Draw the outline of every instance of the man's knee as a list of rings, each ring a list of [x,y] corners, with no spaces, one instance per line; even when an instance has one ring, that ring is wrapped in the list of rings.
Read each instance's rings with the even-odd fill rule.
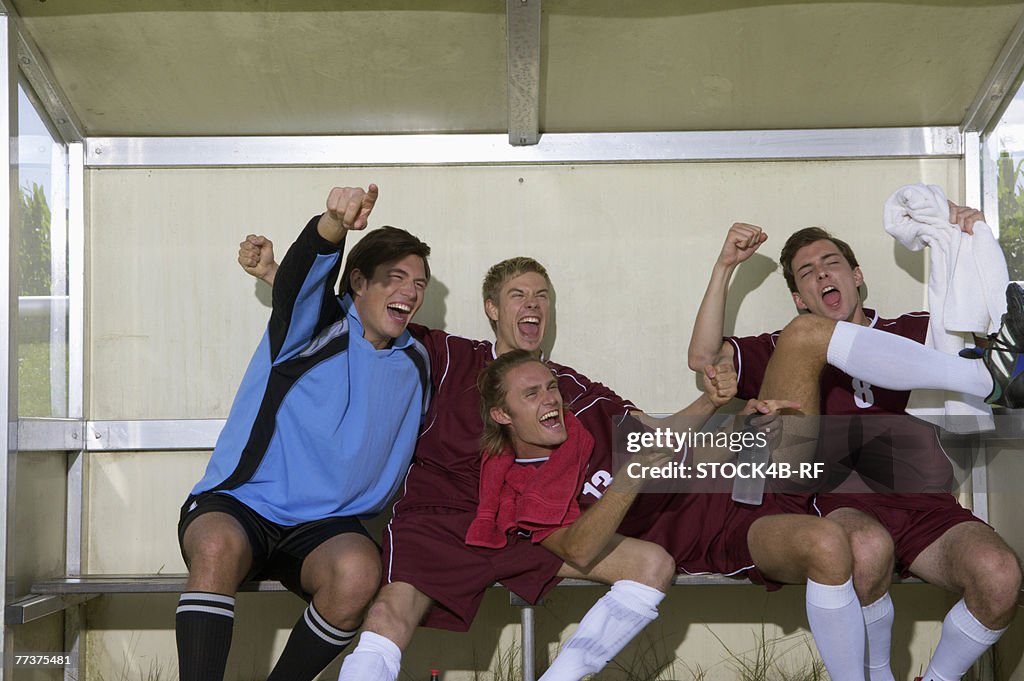
[[[804,314],[796,317],[787,324],[777,340],[776,352],[798,352],[807,354],[812,357],[819,356],[824,357],[835,325],[833,321],[819,316]]]
[[[809,578],[819,582],[840,583],[850,578],[852,571],[852,555],[847,534],[838,524],[826,519],[822,519],[803,530],[800,544],[804,560],[808,566],[807,573]]]
[[[233,594],[252,566],[252,549],[244,532],[232,518],[230,522],[215,518],[200,516],[187,528],[183,542],[183,548],[188,562],[189,576],[186,589],[226,594]],[[199,522],[205,519],[211,522]]]
[[[964,590],[966,599],[981,601],[981,606],[991,617],[1002,620],[1012,617],[1016,610],[1022,578],[1019,560],[1012,550],[1000,543],[975,548],[965,560],[969,573],[965,579]]]
[[[875,580],[889,582],[893,571],[895,562],[893,540],[887,531],[878,525],[860,527],[848,532],[849,540],[854,562],[854,571],[863,578],[871,578]]]
[[[652,544],[650,549],[644,554],[643,568],[639,575],[628,578],[664,592],[671,584],[677,572],[676,560],[666,550],[659,546]]]
[[[344,603],[347,610],[364,610],[380,586],[381,568],[379,556],[374,548],[359,546],[345,550],[336,550],[317,555],[311,554],[315,564],[309,566],[312,573],[312,593],[319,596],[318,600],[327,599]]]
[[[247,566],[252,560],[252,550],[244,531],[234,528],[228,523],[219,522],[201,523],[201,516],[186,531],[183,544],[185,554],[189,562],[190,572],[201,571],[236,571],[243,565]]]

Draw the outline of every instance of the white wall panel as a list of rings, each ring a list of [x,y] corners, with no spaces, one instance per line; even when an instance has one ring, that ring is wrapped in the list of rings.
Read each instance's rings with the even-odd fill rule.
[[[960,192],[957,161],[889,161],[681,164],[459,168],[120,170],[91,171],[90,283],[91,417],[97,419],[223,417],[267,318],[267,289],[242,273],[234,261],[238,243],[247,232],[262,232],[274,238],[280,256],[308,218],[320,210],[331,185],[378,182],[383,189],[373,223],[403,225],[432,244],[434,279],[420,320],[471,336],[489,336],[479,297],[479,283],[488,265],[511,255],[530,254],[548,265],[559,301],[550,356],[606,382],[652,411],[667,411],[696,395],[685,362],[685,345],[710,266],[729,225],[736,220],[761,223],[770,233],[765,254],[739,270],[731,312],[739,312],[735,330],[744,333],[784,324],[793,311],[781,277],[771,266],[785,235],[802,225],[825,225],[849,241],[860,254],[868,285],[868,303],[892,314],[923,306],[922,257],[900,250],[880,227],[881,202],[897,185],[921,180],[946,185],[952,197]]]

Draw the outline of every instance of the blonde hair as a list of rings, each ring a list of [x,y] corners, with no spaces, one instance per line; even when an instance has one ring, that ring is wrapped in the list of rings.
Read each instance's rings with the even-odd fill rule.
[[[477,384],[481,399],[481,415],[484,427],[481,443],[481,449],[485,456],[493,456],[501,453],[512,444],[506,427],[496,422],[490,413],[493,408],[505,408],[508,389],[505,379],[510,371],[529,362],[536,362],[549,369],[547,365],[530,352],[523,350],[513,350],[503,354],[489,364],[479,375]]]
[[[492,266],[488,271],[483,281],[482,292],[484,303],[489,300],[495,304],[499,302],[501,287],[511,279],[529,272],[534,272],[544,277],[549,287],[552,285],[545,267],[531,257],[520,256],[504,260]],[[489,319],[492,331],[496,331],[497,325],[495,321]]]

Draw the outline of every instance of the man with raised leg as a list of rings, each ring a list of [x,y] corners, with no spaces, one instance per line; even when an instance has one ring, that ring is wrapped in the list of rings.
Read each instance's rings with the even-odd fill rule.
[[[999,333],[990,342],[982,361],[970,361],[923,347],[928,313],[915,313],[888,321],[863,308],[858,290],[864,279],[850,246],[817,227],[799,231],[786,242],[781,260],[794,302],[802,313],[781,332],[748,338],[722,338],[728,284],[735,267],[753,254],[767,238],[759,227],[738,223],[730,229],[701,306],[690,347],[691,367],[705,360],[733,359],[739,371],[739,394],[782,395],[801,402],[803,415],[901,414],[912,388],[951,389],[988,398],[991,402],[1012,407],[1024,406],[1024,361],[1024,293],[1013,284],[1007,291],[1008,310]],[[816,500],[819,511],[846,528],[854,553],[854,579],[868,631],[866,670],[870,681],[892,681],[889,659],[893,610],[888,591],[893,568],[964,595],[945,618],[941,637],[923,679],[931,681],[956,681],[1000,636],[1014,615],[1021,574],[1017,556],[993,530],[962,508],[950,494],[837,494],[820,494]],[[906,452],[927,464],[944,456],[933,428],[907,418],[901,425],[904,437],[911,433],[916,445]],[[967,231],[980,214],[953,205],[949,220]]]

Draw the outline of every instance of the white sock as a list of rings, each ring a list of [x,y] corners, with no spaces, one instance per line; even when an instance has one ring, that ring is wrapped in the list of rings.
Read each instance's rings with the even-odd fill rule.
[[[982,361],[966,359],[938,351],[898,335],[859,325],[841,321],[836,324],[827,352],[827,362],[848,374],[878,387],[896,390],[909,390],[921,388],[957,391],[985,398],[991,393],[993,385],[991,376]]]
[[[339,675],[339,681],[365,681],[369,679],[376,681],[396,681],[401,663],[401,649],[389,639],[369,631],[364,631],[357,646],[344,660]]]
[[[981,655],[999,639],[1006,629],[990,630],[977,620],[967,608],[962,598],[950,610],[944,620],[941,635],[928,667],[923,677],[924,681],[958,681]]]
[[[650,622],[657,617],[657,606],[666,594],[648,586],[628,580],[621,580],[614,583],[608,593],[596,602],[583,618],[577,629],[549,668],[541,677],[540,681],[577,681],[586,675],[598,672]]]
[[[865,651],[865,623],[851,578],[841,585],[823,585],[807,579],[806,606],[809,625],[818,650],[832,681],[865,681],[864,671]]]
[[[866,675],[869,681],[896,681],[890,667],[891,637],[894,618],[894,608],[889,594],[887,591],[882,597],[870,605],[861,608],[866,627],[866,643],[867,647],[866,668]]]

